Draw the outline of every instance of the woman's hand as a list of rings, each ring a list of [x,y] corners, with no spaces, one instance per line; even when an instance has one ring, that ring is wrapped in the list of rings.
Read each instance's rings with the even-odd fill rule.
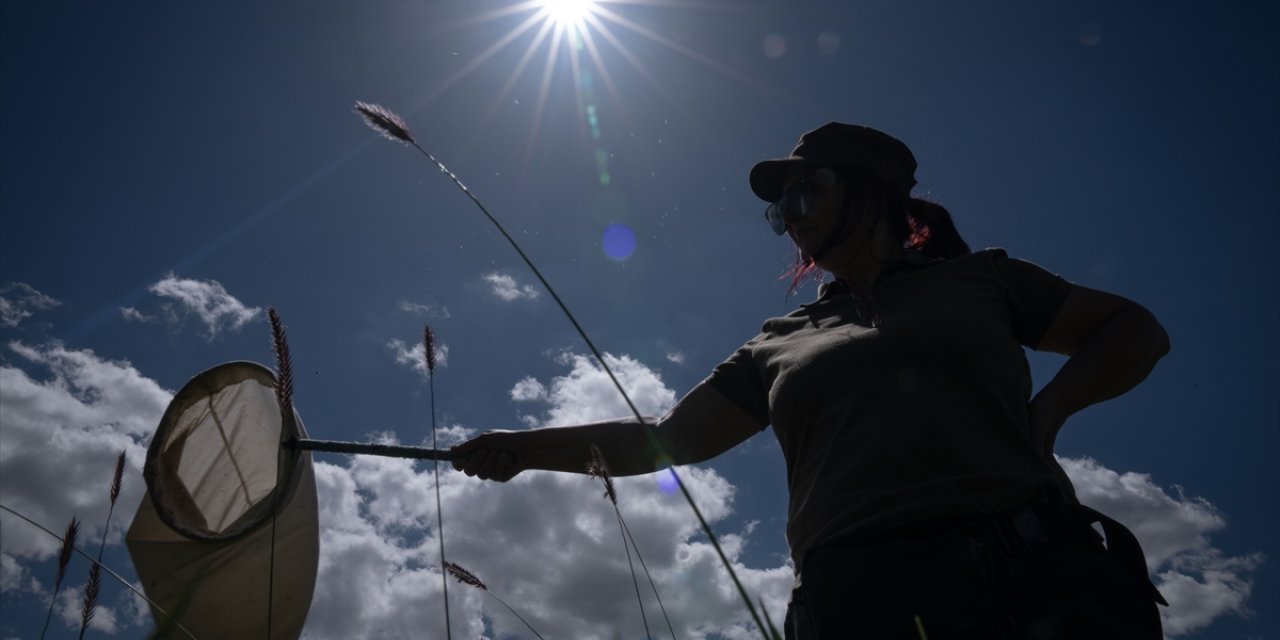
[[[509,431],[489,431],[451,448],[452,462],[455,469],[473,477],[501,482],[506,482],[525,469],[521,454],[521,433]]]

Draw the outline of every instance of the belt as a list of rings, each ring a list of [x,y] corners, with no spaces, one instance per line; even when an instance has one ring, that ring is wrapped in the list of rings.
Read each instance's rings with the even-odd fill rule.
[[[855,535],[826,542],[818,546],[836,548],[859,548],[906,540],[921,541],[931,538],[968,537],[994,539],[1006,552],[1014,554],[1060,540],[1088,534],[1098,541],[1102,540],[1085,519],[1073,516],[1072,507],[1057,499],[1027,503],[1002,512],[924,520],[868,535]]]

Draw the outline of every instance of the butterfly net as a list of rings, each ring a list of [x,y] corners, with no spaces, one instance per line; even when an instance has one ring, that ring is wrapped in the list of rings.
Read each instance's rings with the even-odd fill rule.
[[[178,625],[200,638],[298,638],[305,621],[315,583],[318,558],[318,528],[316,487],[310,454],[281,448],[282,441],[307,435],[296,412],[282,413],[275,391],[275,377],[269,369],[252,362],[231,362],[196,375],[175,395],[161,420],[149,448],[144,473],[148,491],[125,538],[146,594],[173,617],[152,610],[161,637],[185,637]]]

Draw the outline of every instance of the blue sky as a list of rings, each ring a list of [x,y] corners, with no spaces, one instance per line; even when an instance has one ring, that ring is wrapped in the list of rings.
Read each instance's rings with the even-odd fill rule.
[[[108,564],[132,574],[120,537],[141,497],[144,447],[167,398],[195,373],[225,360],[271,361],[264,308],[276,306],[290,329],[299,410],[316,438],[424,440],[431,424],[424,375],[396,357],[430,323],[449,353],[436,378],[436,413],[451,435],[623,414],[578,337],[515,254],[448,179],[404,147],[378,138],[350,112],[356,100],[382,103],[406,118],[421,144],[446,163],[514,234],[602,349],[615,357],[643,410],[661,412],[771,317],[813,297],[812,286],[786,297],[787,242],[769,232],[745,178],[754,161],[787,154],[800,133],[833,119],[870,124],[905,140],[920,161],[918,193],[947,205],[971,246],[999,246],[1077,282],[1137,299],[1168,328],[1174,348],[1140,389],[1072,418],[1057,443],[1085,497],[1138,529],[1175,604],[1165,628],[1182,638],[1280,638],[1277,398],[1280,175],[1280,11],[1274,3],[726,2],[720,0],[602,3],[583,47],[537,39],[536,8],[507,1],[381,2],[180,6],[5,4],[0,27],[0,501],[60,531],[74,511],[101,537],[106,487],[117,452],[130,452],[126,488],[106,539]],[[529,474],[506,486],[444,474],[446,533],[451,555],[559,636],[641,636],[616,538],[593,535],[604,506],[587,478]],[[319,455],[323,563],[307,637],[404,637],[442,633],[429,467]],[[782,457],[768,431],[689,475],[751,585],[779,615],[787,584]],[[740,637],[743,621],[685,507],[648,477],[620,483],[622,510],[665,577],[687,636]],[[36,636],[48,602],[56,542],[3,515],[0,637]],[[470,631],[505,637],[520,630],[491,600],[450,589]],[[104,595],[99,634],[135,637],[149,624],[113,584]],[[635,235],[634,252],[612,257],[603,238],[622,224]],[[1033,374],[1042,385],[1062,360],[1032,353]],[[79,585],[88,567],[72,564],[70,584]]]

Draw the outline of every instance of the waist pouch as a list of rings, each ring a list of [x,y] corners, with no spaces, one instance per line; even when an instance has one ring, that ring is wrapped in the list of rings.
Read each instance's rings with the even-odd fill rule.
[[[793,594],[793,624],[818,638],[920,638],[920,625],[931,640],[954,638],[1015,638],[1026,634],[1028,625],[1098,631],[1089,635],[1070,635],[1065,637],[1114,637],[1100,630],[1117,628],[1125,618],[1133,621],[1129,638],[1161,637],[1159,615],[1153,603],[1168,604],[1149,580],[1142,551],[1134,535],[1120,523],[1088,507],[1057,502],[1032,504],[1004,514],[913,525],[873,539],[826,544],[809,551],[800,570],[801,585]],[[1098,522],[1106,535],[1105,543],[1091,526]]]

